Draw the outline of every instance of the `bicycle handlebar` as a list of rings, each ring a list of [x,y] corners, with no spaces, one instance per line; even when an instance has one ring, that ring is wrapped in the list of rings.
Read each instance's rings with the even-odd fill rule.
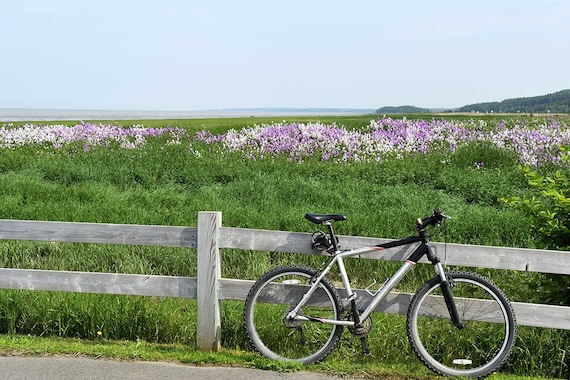
[[[422,230],[429,225],[435,226],[435,225],[439,224],[445,219],[450,219],[450,217],[442,213],[439,209],[435,209],[433,214],[430,216],[426,217],[422,219],[418,218],[416,222],[416,226],[418,230]]]

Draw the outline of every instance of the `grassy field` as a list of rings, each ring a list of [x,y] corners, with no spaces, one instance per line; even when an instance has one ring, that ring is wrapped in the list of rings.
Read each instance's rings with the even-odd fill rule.
[[[307,212],[331,212],[347,214],[348,220],[338,227],[339,234],[389,238],[404,237],[414,232],[413,221],[439,207],[453,218],[447,226],[447,242],[534,248],[542,245],[520,212],[498,202],[498,198],[531,193],[522,172],[517,167],[519,156],[486,143],[475,142],[458,147],[453,153],[438,151],[387,158],[378,162],[338,162],[309,157],[300,162],[285,156],[249,160],[240,152],[222,152],[219,147],[192,140],[194,133],[205,130],[218,134],[256,124],[282,122],[281,118],[247,118],[239,119],[157,120],[141,122],[147,127],[179,127],[190,134],[173,145],[167,135],[149,138],[146,146],[127,150],[116,144],[90,146],[79,142],[56,149],[48,144],[28,144],[12,149],[0,149],[0,218],[115,223],[196,226],[197,211],[222,210],[224,226],[310,232],[313,228],[302,216]],[[0,347],[21,349],[26,336],[48,337],[53,346],[77,344],[78,340],[113,346],[115,341],[166,351],[186,352],[194,350],[196,317],[194,301],[138,297],[2,290],[0,294],[0,334]],[[196,256],[192,250],[165,248],[107,246],[84,244],[40,243],[4,241],[0,245],[0,267],[196,276]],[[315,369],[333,372],[401,373],[414,377],[430,375],[413,356],[406,339],[403,317],[374,315],[375,327],[369,342],[374,358],[362,358],[358,351],[358,341],[345,333],[340,349]],[[569,333],[545,329],[522,328],[516,349],[504,371],[512,374],[567,378]],[[275,264],[293,262],[319,266],[321,259],[292,255],[223,250],[223,277],[254,280]],[[251,353],[242,326],[242,303],[223,302],[223,346],[231,360],[195,353],[204,363],[219,360],[263,367],[273,365]],[[498,283],[513,301],[541,302],[535,287],[538,274],[480,270]],[[346,267],[361,287],[388,276],[397,264],[353,259]],[[363,130],[375,116],[287,118],[287,122],[341,124],[352,130]],[[403,291],[412,291],[430,275],[420,268],[418,274],[401,285]],[[484,116],[483,120],[490,129],[502,119]],[[541,166],[545,173],[559,168],[553,165]],[[124,126],[142,123],[124,121]],[[38,348],[48,353],[53,348]]]

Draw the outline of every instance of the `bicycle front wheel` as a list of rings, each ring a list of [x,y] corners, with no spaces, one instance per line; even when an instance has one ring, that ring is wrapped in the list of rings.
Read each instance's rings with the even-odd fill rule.
[[[245,301],[244,322],[248,337],[256,351],[271,359],[295,361],[305,364],[315,363],[321,361],[334,349],[342,332],[342,326],[319,322],[319,319],[338,320],[343,318],[340,297],[335,288],[328,280],[324,279],[318,284],[315,292],[308,298],[298,314],[312,319],[312,321],[305,321],[285,318],[288,314],[301,300],[316,278],[316,272],[310,268],[292,265],[276,268],[265,274],[254,284]]]
[[[449,376],[484,377],[501,367],[507,359],[513,348],[516,336],[516,323],[512,307],[504,294],[495,284],[481,276],[471,273],[457,272],[448,274],[453,297],[464,327],[460,328],[453,325],[440,287],[441,283],[439,276],[428,281],[417,291],[410,304],[407,317],[407,332],[412,348],[420,360],[429,368],[439,374]]]

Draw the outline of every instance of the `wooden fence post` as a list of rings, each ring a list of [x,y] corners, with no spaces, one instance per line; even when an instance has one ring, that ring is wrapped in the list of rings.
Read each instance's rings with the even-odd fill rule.
[[[221,212],[198,212],[197,250],[197,348],[201,351],[218,351],[221,347],[221,308],[219,296],[221,269],[219,243],[220,239],[220,233],[222,222],[222,216]]]

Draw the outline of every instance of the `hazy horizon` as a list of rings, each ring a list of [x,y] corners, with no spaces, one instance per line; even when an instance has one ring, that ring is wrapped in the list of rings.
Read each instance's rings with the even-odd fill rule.
[[[255,117],[282,117],[299,116],[356,115],[374,113],[374,109],[355,109],[293,108],[254,108],[187,111],[136,110],[125,110],[51,109],[11,108],[0,108],[0,122],[37,121],[94,120],[128,120],[161,119],[208,118]]]
[[[437,2],[410,0],[389,3],[370,0],[353,3],[338,0],[292,1],[279,3],[256,0],[204,2],[138,0],[83,2],[69,0],[5,2],[0,32],[4,36],[0,69],[0,108],[136,110],[204,110],[262,108],[318,108],[375,109],[385,106],[412,105],[423,108],[454,108],[474,103],[552,93],[570,87],[567,64],[570,59],[570,50],[564,48],[570,39],[570,2],[563,0],[521,0],[514,6],[510,2],[441,0]]]

